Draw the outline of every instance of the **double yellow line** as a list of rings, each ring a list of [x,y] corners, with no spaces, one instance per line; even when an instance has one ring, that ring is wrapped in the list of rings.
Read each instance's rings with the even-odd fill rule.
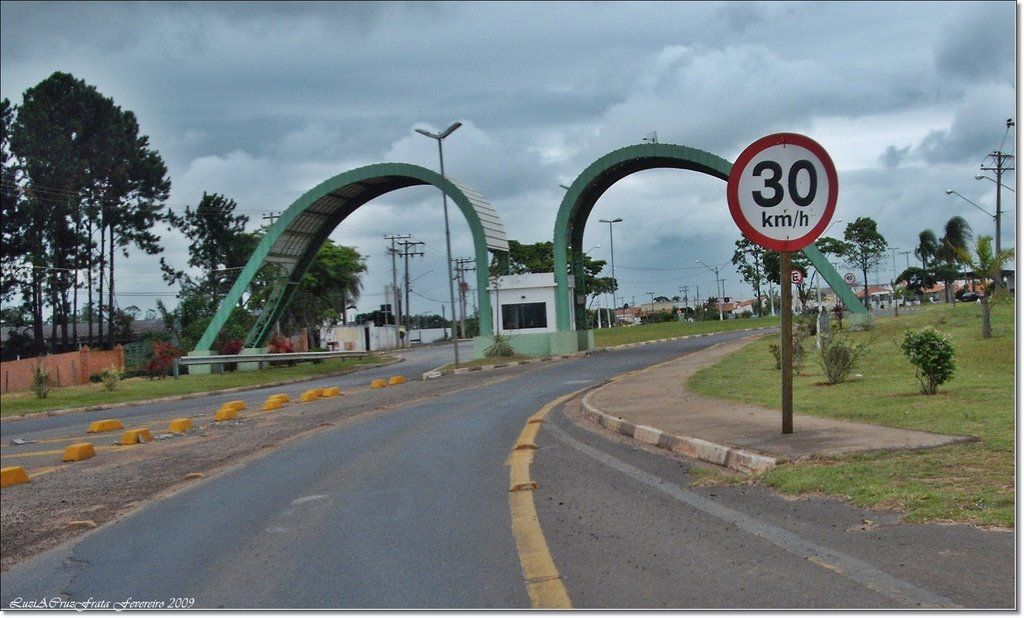
[[[536,436],[547,414],[553,409],[587,389],[580,389],[550,402],[529,417],[506,463],[510,469],[509,502],[513,532],[528,594],[533,608],[566,609],[572,608],[572,604],[544,537],[537,514],[533,493],[539,485],[530,478],[530,467],[536,447]]]

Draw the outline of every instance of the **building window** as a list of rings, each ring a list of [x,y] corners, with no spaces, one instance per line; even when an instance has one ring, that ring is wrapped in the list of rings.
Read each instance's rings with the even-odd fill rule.
[[[546,303],[542,302],[502,305],[502,327],[506,330],[512,330],[532,328],[547,328],[546,309]]]

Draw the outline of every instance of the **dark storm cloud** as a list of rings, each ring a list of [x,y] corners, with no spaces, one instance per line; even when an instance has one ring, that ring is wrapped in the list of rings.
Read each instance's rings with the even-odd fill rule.
[[[936,64],[941,76],[967,80],[972,82],[995,81],[1005,84],[1014,82],[1014,42],[1012,38],[995,35],[1014,24],[1017,4],[1009,2],[992,2],[988,3],[968,3],[960,6],[955,16],[948,20],[947,25],[936,54]]]

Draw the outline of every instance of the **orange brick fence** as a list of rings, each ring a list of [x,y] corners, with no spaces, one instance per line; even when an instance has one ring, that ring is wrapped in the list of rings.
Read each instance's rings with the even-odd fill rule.
[[[125,357],[123,347],[118,344],[113,351],[92,351],[86,345],[80,351],[0,363],[0,392],[6,393],[30,390],[36,365],[40,362],[48,369],[52,386],[65,386],[89,383],[90,376],[101,372],[108,367],[115,366],[120,369],[125,368]]]

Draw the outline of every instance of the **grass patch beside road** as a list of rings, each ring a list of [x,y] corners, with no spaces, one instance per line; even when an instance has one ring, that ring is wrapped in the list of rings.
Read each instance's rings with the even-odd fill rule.
[[[994,338],[981,339],[981,307],[976,304],[924,306],[910,315],[878,319],[872,332],[849,334],[854,342],[873,340],[870,351],[853,371],[863,376],[839,385],[827,386],[811,340],[805,343],[809,359],[794,380],[794,411],[799,414],[839,418],[896,427],[979,437],[979,442],[912,452],[873,453],[845,456],[826,461],[784,465],[763,476],[761,481],[786,493],[821,493],[844,496],[859,506],[893,508],[907,512],[907,521],[945,520],[1014,527],[1015,461],[1014,455],[1015,425],[1014,308],[1009,302],[992,307]],[[693,376],[687,387],[704,395],[777,408],[781,406],[780,379],[767,346],[778,338],[767,337]],[[937,396],[922,395],[913,369],[898,346],[905,330],[930,325],[949,336],[955,347],[957,370],[952,380],[940,386]]]
[[[599,348],[689,335],[733,331],[748,328],[758,328],[778,326],[780,322],[779,317],[762,317],[749,319],[713,320],[690,322],[668,322],[599,329],[594,331],[595,347]]]
[[[368,365],[374,365],[389,361],[390,357],[372,358],[332,359],[317,363],[299,363],[294,366],[271,367],[256,371],[233,372],[221,374],[185,375],[176,380],[169,378],[154,380],[146,378],[133,378],[121,381],[115,390],[108,392],[100,383],[51,389],[49,395],[43,399],[36,398],[31,391],[0,395],[0,417],[18,416],[38,412],[138,401],[224,389],[263,385],[308,377],[344,374]]]

